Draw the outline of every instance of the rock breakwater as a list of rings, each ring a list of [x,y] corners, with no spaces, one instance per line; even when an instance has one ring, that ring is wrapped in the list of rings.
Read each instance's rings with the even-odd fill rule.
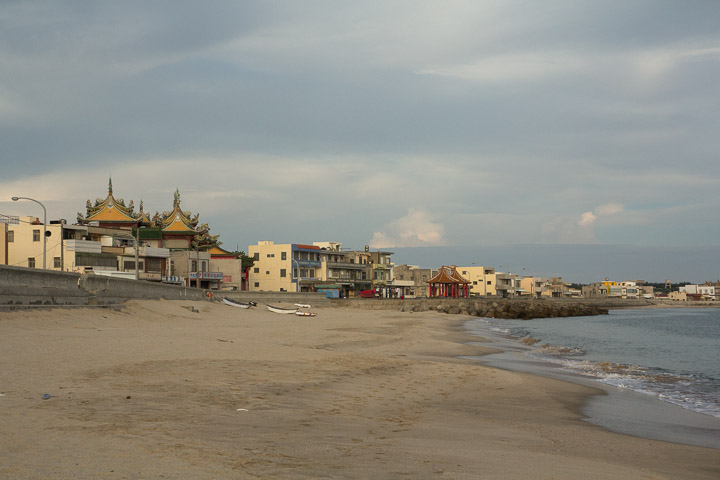
[[[359,308],[382,309],[420,312],[432,310],[449,314],[461,314],[478,317],[513,319],[524,319],[558,317],[586,316],[608,314],[608,307],[578,300],[549,299],[432,299],[417,299],[394,300],[386,299],[360,299],[350,301],[348,305]]]
[[[462,314],[479,317],[511,319],[524,319],[558,317],[589,316],[595,315],[608,314],[608,308],[577,302],[557,302],[540,300],[520,301],[500,301],[478,301],[458,302],[458,304],[446,303],[439,304],[435,307],[436,311],[447,313]]]

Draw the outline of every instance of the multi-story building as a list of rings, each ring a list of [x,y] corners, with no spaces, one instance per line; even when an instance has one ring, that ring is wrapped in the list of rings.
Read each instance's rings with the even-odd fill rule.
[[[679,287],[679,292],[683,292],[687,295],[692,295],[699,296],[703,300],[716,300],[716,290],[715,285],[708,284],[702,285],[692,284]]]
[[[514,297],[517,295],[517,291],[519,287],[518,282],[518,276],[511,273],[496,272],[495,277],[496,284],[495,286],[496,294],[501,297],[506,298]]]
[[[135,237],[127,230],[86,225],[68,225],[62,220],[50,222],[45,228],[46,233],[45,260],[47,270],[65,271],[126,277],[160,281],[169,253],[167,249],[153,247],[141,243],[136,253],[135,246]],[[42,258],[43,254],[42,236],[43,226],[36,217],[26,217],[18,220],[17,224],[8,226],[8,230],[5,236],[6,254],[3,263],[11,265],[33,268],[43,268]]]
[[[248,273],[249,290],[262,291],[323,291],[334,297],[348,297],[357,296],[360,291],[392,286],[392,264],[389,260],[390,252],[350,251],[342,251],[341,244],[334,242],[315,242],[311,245],[303,244],[276,244],[271,241],[261,241],[256,245],[250,245],[247,252],[254,262]]]
[[[211,256],[210,263],[210,272],[217,273],[222,273],[222,289],[227,290],[237,291],[240,290],[248,290],[247,280],[248,266],[243,265],[243,255],[239,253],[230,252],[218,246],[214,246],[208,252]]]
[[[496,295],[496,276],[495,269],[491,267],[479,266],[465,266],[461,267],[457,267],[458,272],[466,279],[470,282],[470,295],[473,296],[483,296],[481,297]]]
[[[321,248],[321,281],[316,283],[314,287],[316,291],[324,291],[329,294],[332,290],[332,296],[346,298],[355,296],[361,291],[371,288],[371,282],[368,278],[367,271],[368,263],[356,262],[357,256],[343,251],[340,243],[332,242],[314,242],[313,245]]]
[[[402,288],[406,298],[421,297],[429,297],[429,286],[428,281],[434,277],[438,272],[434,269],[422,269],[417,266],[404,264],[393,267],[393,284],[397,287]]]
[[[369,252],[370,256],[372,287],[373,289],[381,291],[383,296],[392,296],[394,292],[392,290],[393,286],[392,282],[393,278],[392,274],[394,265],[390,259],[394,252],[380,251]]]
[[[652,286],[646,286],[643,281],[630,281],[620,282],[610,281],[607,277],[604,281],[591,284],[582,287],[582,296],[588,298],[654,298],[654,290]]]
[[[313,245],[295,244],[276,244],[272,241],[261,241],[256,245],[249,245],[247,254],[255,260],[253,266],[248,273],[249,291],[313,291],[313,286],[322,279],[321,247]]]
[[[12,217],[9,223],[3,223],[4,232],[2,242],[4,255],[0,260],[4,264],[32,268],[45,268],[49,270],[65,270],[64,253],[64,239],[74,239],[78,233],[72,228],[65,228],[66,224],[62,221],[52,221],[45,226],[37,217]],[[43,266],[43,255],[46,260]]]
[[[527,276],[519,278],[521,295],[528,296],[536,298],[540,298],[546,290],[548,282],[546,278],[542,277]]]

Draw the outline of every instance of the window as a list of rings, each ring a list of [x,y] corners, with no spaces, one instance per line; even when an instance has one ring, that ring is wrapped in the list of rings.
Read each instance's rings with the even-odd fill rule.
[[[253,273],[257,273],[255,274],[259,273],[259,268],[257,267],[255,267],[253,271]]]
[[[259,261],[259,253],[257,252],[255,253],[254,254],[253,258],[255,261]]]
[[[40,230],[38,229],[34,229],[33,232],[33,242],[39,242],[40,240]]]
[[[310,278],[314,278],[315,276],[315,271],[314,269],[310,269],[309,272],[309,276]]]
[[[281,260],[286,260],[287,258],[287,252],[281,252]]]
[[[257,287],[255,288],[259,287],[259,282],[254,282],[254,287]]]
[[[473,285],[477,285],[477,281],[473,281]]]
[[[28,267],[31,268],[35,268],[35,258],[33,257],[29,257],[28,260]]]
[[[192,260],[191,263],[191,270],[192,272],[196,272],[197,270],[197,260]]]
[[[286,269],[280,269],[280,276],[281,278],[285,278],[286,276]]]
[[[158,273],[162,272],[162,259],[160,258],[156,258],[150,257],[152,258],[147,258],[147,263],[148,271],[150,272],[154,272]]]
[[[487,283],[487,285],[491,285],[492,283],[492,282],[488,280]]]
[[[270,273],[270,271],[266,271],[266,275],[269,275]]]
[[[61,257],[54,257],[54,268],[61,268]]]
[[[8,242],[14,242],[14,231],[10,230],[9,232],[8,230]]]

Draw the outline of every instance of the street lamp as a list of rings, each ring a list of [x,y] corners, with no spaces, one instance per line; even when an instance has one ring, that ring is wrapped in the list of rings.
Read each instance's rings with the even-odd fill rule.
[[[43,232],[43,269],[46,270],[46,236],[47,212],[45,207],[42,203],[37,200],[27,197],[23,197],[13,196],[12,199],[14,201],[23,200],[27,200],[32,201],[39,204],[43,209],[44,213]]]

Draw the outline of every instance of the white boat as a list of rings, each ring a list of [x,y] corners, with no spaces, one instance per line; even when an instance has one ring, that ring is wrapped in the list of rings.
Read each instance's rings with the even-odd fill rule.
[[[298,311],[295,307],[295,309],[289,309],[271,306],[272,305],[267,305],[268,310],[275,313],[288,314],[294,314]]]
[[[241,302],[226,298],[223,298],[223,302],[228,305],[239,308],[247,309],[251,307],[256,305],[256,303],[254,302],[243,303]]]
[[[294,305],[300,308],[309,308],[312,306],[309,304],[303,304],[295,303]]]
[[[295,315],[299,316],[308,317],[314,317],[318,314],[311,312],[297,311],[296,310]]]

